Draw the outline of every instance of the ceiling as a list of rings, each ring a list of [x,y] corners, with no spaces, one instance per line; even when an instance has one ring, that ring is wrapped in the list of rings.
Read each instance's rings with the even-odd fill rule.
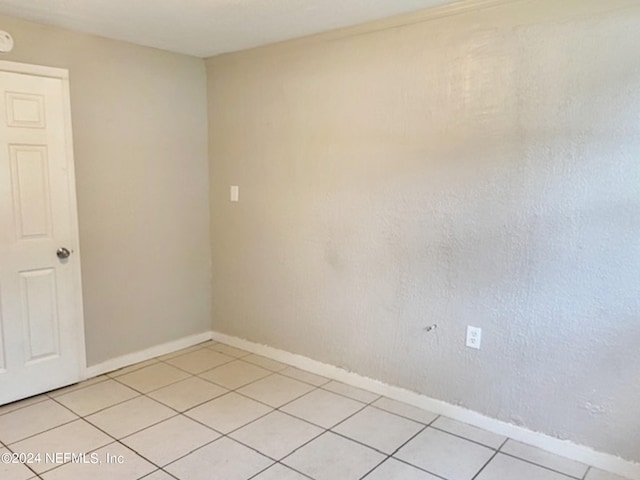
[[[207,57],[226,52],[235,51],[356,24],[452,2],[454,0],[0,0],[0,13],[93,34],[200,57]]]

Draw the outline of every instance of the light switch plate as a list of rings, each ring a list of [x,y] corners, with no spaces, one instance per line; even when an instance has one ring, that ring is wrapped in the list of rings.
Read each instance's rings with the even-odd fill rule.
[[[231,187],[230,185],[230,201],[233,202],[239,202],[239,186],[232,185]]]
[[[0,53],[6,53],[10,52],[13,48],[14,44],[13,39],[9,33],[5,31],[0,30]]]

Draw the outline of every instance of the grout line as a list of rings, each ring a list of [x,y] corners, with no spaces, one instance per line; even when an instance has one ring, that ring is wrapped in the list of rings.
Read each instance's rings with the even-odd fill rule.
[[[0,406],[0,410],[3,408],[13,404],[25,401],[39,396],[43,397],[38,401],[22,406],[16,408],[12,410],[5,412],[0,412],[0,417],[13,413],[18,411],[38,404],[49,399],[48,395],[47,393],[39,394],[12,402]]]
[[[279,371],[280,374],[288,377],[320,388],[334,381],[326,377],[309,372],[303,370],[289,364],[286,368]],[[285,373],[289,369],[300,372],[309,374],[310,375],[325,380],[325,381],[319,384],[314,383],[301,379],[298,377]]]
[[[439,478],[443,480],[452,480],[446,478],[442,476],[417,465],[410,463],[407,461],[397,457],[390,457],[395,460],[404,464],[410,466],[435,477]]]
[[[441,428],[430,425],[430,428],[449,435],[456,437],[461,439],[475,444],[489,449],[493,451],[498,452],[501,447],[496,448],[482,443],[459,434],[448,431]],[[508,439],[507,437],[503,443],[504,444]]]
[[[320,388],[328,392],[336,394],[364,403],[371,404],[379,400],[383,396],[376,394],[374,394],[365,390],[342,383],[334,380],[330,380],[330,381],[317,387]],[[367,393],[371,393],[375,398],[367,402],[358,398],[351,396],[326,388],[329,384],[334,382],[345,385],[356,390],[360,390]]]
[[[154,357],[152,358],[160,362],[164,362],[196,352],[205,348],[209,348],[204,345],[210,341],[206,341],[198,344],[183,348],[178,350]]]
[[[216,352],[224,354],[228,356],[232,356],[237,359],[238,359],[251,355],[251,352],[227,345],[220,342],[215,342],[214,344],[209,346],[205,346],[205,348],[216,351]],[[216,350],[215,347],[217,345],[225,345],[228,347],[244,352],[246,352],[246,354],[242,354],[239,356],[237,356],[226,353],[223,351]]]
[[[42,430],[36,433],[20,439],[10,443],[11,444],[6,444],[6,448],[11,450],[10,445],[14,445],[16,444],[32,438],[41,434],[46,433],[60,427],[67,425],[76,421],[81,418],[81,417],[74,413],[75,417],[73,420],[67,421],[53,427]]]
[[[112,379],[133,373],[158,363],[157,356],[149,359],[139,362],[135,364],[124,367],[108,372],[101,374]],[[124,370],[129,370],[124,373],[117,373]]]
[[[277,462],[274,462],[256,473],[247,478],[247,480],[251,480],[256,478],[258,476],[265,472],[274,466],[277,465]]]
[[[588,465],[560,456],[560,458],[576,463],[584,465],[587,467],[586,472],[580,477],[576,477],[574,476],[547,466],[513,454],[503,451],[503,449],[508,441],[512,439],[508,438],[500,447],[498,451],[502,454],[530,464],[536,466],[537,466],[572,479],[580,480],[586,478],[586,476],[591,467]],[[554,455],[549,452],[544,452],[547,453]]]
[[[92,386],[100,384],[112,379],[105,374],[67,386],[43,394],[52,399],[67,395],[79,391],[81,391]],[[70,389],[66,392],[55,393],[65,389]],[[98,380],[101,376],[104,379]],[[83,384],[88,383],[85,385]]]
[[[372,402],[372,407],[383,411],[417,423],[424,425],[431,426],[437,419],[441,417],[441,415],[437,415],[430,412],[408,404],[403,404],[411,407],[431,413],[435,415],[434,419],[426,423],[396,412],[374,404],[380,399]],[[402,403],[403,402],[398,402],[394,400],[390,399],[391,400],[398,403]],[[382,396],[379,398],[388,398]]]
[[[256,473],[250,476],[247,480],[249,480],[253,479],[267,470],[278,464],[278,463],[279,462],[275,461],[269,465]]]
[[[165,473],[167,475],[171,478],[174,479],[179,480],[179,479],[168,472],[165,471],[161,468],[159,468],[147,474],[143,477],[138,478],[137,480],[144,480],[149,478],[153,475],[157,474],[159,472]]]
[[[51,398],[51,399],[76,415],[82,418],[91,416],[96,414],[101,413],[109,409],[123,404],[130,401],[137,399],[142,396],[146,396],[144,394],[121,383],[116,381],[117,383],[130,389],[137,394],[132,397],[121,400],[109,405],[82,415],[74,411],[69,407],[62,402],[57,399],[60,397],[55,397]]]
[[[379,468],[391,458],[390,456],[384,456],[386,457],[382,459],[382,461],[377,464],[363,475],[359,478],[359,480],[363,480],[370,475]]]
[[[275,462],[275,463],[256,473],[247,479],[248,480],[252,480],[256,478],[263,473],[277,465],[279,465],[286,469],[291,470],[297,473],[305,478],[312,480],[314,480],[314,479],[306,474],[295,469],[287,465],[283,464],[278,461]]]
[[[390,458],[389,456],[385,456],[383,459],[372,468],[363,475],[359,477],[359,480],[363,480],[366,477],[371,474],[376,470]]]
[[[506,438],[497,450],[494,450],[494,452],[487,462],[483,465],[480,469],[472,478],[472,480],[475,480],[482,472],[493,460],[500,452],[500,451],[508,441],[510,439]]]
[[[538,463],[532,461],[521,457],[516,456],[516,455],[500,451],[501,454],[524,462],[533,465],[564,476],[570,479],[580,480],[583,477],[577,477],[570,475],[566,473]],[[560,458],[565,459],[565,457]],[[580,463],[579,461],[575,463]],[[584,466],[588,467],[587,465]]]
[[[151,393],[161,389],[167,387],[174,385],[189,378],[190,377],[185,377],[175,381],[173,381],[161,387],[150,390],[146,392],[141,391],[140,389],[130,385],[120,380],[121,377],[116,377],[111,379],[112,380],[136,392],[140,395],[147,396],[148,393]],[[192,376],[194,374],[188,374]]]
[[[163,467],[162,469],[158,470],[168,475],[171,478],[177,480],[179,480],[178,477],[177,477],[166,470],[165,471]]]
[[[161,467],[160,468],[164,470],[169,466],[181,460],[195,452],[204,448],[220,440],[221,439],[226,437],[225,435],[206,425],[196,421],[199,424],[212,430],[220,435],[220,436],[214,439],[199,446],[193,450],[175,459]],[[139,453],[137,454],[147,458]],[[261,455],[264,456],[264,454]]]
[[[148,398],[181,414],[184,414],[214,400],[216,400],[232,392],[232,391],[225,389],[225,391],[212,397],[209,397],[208,399],[189,407],[182,411],[178,410],[170,405],[165,403],[162,401],[151,396],[145,394],[144,396],[148,397]],[[153,393],[157,391],[157,390],[153,391],[148,393]],[[215,386],[219,385],[213,384]],[[201,379],[205,381],[207,380]]]
[[[389,455],[385,453],[386,457],[384,460],[373,469],[366,473],[361,479],[363,479],[374,471],[391,458],[397,461],[399,461],[417,469],[423,471],[441,479],[446,480],[445,478],[405,461],[393,456],[406,445],[429,428],[441,415],[437,415],[434,419],[432,419],[429,423],[425,424],[421,422],[416,423],[423,425],[423,427],[400,445],[394,450]],[[392,413],[391,411],[386,413]]]
[[[229,358],[229,360],[206,369],[200,372],[195,373],[187,370],[184,368],[171,363],[169,361],[184,355],[177,356],[166,360],[158,360],[158,362],[177,369],[181,371],[195,376],[200,375],[217,368],[231,363],[238,359],[223,354],[219,352],[213,352],[225,356]],[[186,354],[194,353],[202,349],[198,349],[193,351]],[[208,349],[206,350],[212,351]]]
[[[350,415],[334,424],[329,427],[313,423],[312,421],[299,416],[293,413],[283,411],[281,412],[288,415],[311,424],[315,426],[329,431],[344,421],[348,420],[350,418],[366,408],[370,405],[362,402],[358,402],[363,405]],[[278,410],[283,407],[287,406],[290,402],[287,404],[281,406]],[[350,400],[354,400],[347,397],[343,397]],[[314,391],[310,391],[309,394]]]

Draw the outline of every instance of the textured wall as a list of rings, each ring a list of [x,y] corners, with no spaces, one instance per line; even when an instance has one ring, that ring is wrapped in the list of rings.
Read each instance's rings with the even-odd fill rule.
[[[640,462],[640,133],[640,6],[637,1],[537,0],[477,10],[394,28],[357,29],[208,60],[214,329],[334,364],[520,425]],[[483,327],[483,344],[480,352],[463,347],[467,324]],[[229,203],[229,184],[240,184],[240,204]],[[422,328],[435,322],[439,328],[427,334]]]
[[[69,68],[78,201],[87,353],[89,365],[165,342],[210,329],[210,271],[206,125],[206,71],[202,60],[0,16],[0,27],[14,35],[15,50],[1,59]]]

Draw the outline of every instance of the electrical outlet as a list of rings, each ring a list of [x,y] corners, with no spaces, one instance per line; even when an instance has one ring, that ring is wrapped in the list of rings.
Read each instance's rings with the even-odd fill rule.
[[[467,329],[466,342],[466,346],[470,348],[479,349],[481,345],[482,329],[478,327],[468,326]]]

